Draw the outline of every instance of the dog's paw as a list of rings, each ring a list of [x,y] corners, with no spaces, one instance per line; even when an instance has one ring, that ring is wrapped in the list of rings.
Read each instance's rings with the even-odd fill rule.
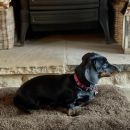
[[[83,106],[87,104],[85,103],[80,104],[82,105],[76,106],[75,106],[72,108],[59,107],[55,110],[57,110],[61,112],[65,113],[69,116],[78,116],[82,111],[84,109]]]
[[[82,107],[80,106],[76,106],[76,107],[69,109],[67,114],[69,115],[67,116],[77,116],[81,113],[82,109]]]

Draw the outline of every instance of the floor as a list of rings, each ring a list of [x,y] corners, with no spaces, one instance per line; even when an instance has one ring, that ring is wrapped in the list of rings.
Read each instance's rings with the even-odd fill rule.
[[[9,67],[21,67],[36,66],[40,66],[44,65],[48,66],[55,65],[55,66],[62,65],[62,66],[67,65],[76,65],[80,63],[81,62],[81,58],[85,53],[90,52],[96,52],[101,54],[108,58],[108,61],[113,64],[130,64],[130,55],[123,54],[120,46],[116,44],[106,44],[105,41],[104,36],[101,34],[93,34],[89,33],[91,34],[84,34],[56,35],[51,35],[44,37],[33,38],[30,40],[26,40],[25,45],[22,47],[16,47],[16,45],[13,49],[7,50],[0,50],[0,68]],[[128,90],[124,90],[125,93],[129,100],[130,100],[130,89],[126,89]]]
[[[71,65],[75,65],[79,64],[83,55],[88,52],[96,52],[101,54],[107,57],[110,63],[117,64],[130,64],[130,57],[129,55],[125,55],[122,53],[121,46],[120,46],[116,44],[106,44],[105,41],[104,36],[101,34],[88,34],[74,35],[70,34],[72,35],[52,35],[44,37],[36,38],[31,39],[26,41],[24,46],[22,47],[14,47],[13,49],[9,50],[1,50],[0,53],[0,67],[9,67],[20,66],[18,67],[25,66],[30,66],[35,65],[33,66],[46,65],[63,65],[67,64]]]

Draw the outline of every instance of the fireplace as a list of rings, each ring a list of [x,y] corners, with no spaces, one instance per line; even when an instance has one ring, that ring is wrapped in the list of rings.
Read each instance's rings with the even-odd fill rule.
[[[20,37],[21,45],[23,45],[25,40],[26,34],[29,26],[33,31],[48,31],[46,32],[55,31],[62,31],[79,30],[83,30],[96,28],[100,24],[104,32],[106,40],[106,42],[110,42],[109,22],[108,11],[108,4],[109,0],[20,0],[20,24],[21,22]]]

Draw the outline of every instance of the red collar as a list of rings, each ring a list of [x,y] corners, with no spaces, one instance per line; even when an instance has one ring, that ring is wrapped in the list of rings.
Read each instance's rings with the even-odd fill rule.
[[[76,73],[74,73],[74,79],[78,87],[86,91],[87,89],[88,91],[88,87],[84,84],[80,82],[78,78]]]
[[[84,84],[81,83],[78,78],[76,72],[74,75],[74,79],[78,87],[86,91],[90,88],[88,87]],[[94,91],[95,95],[99,92],[95,89],[95,87],[90,90]]]

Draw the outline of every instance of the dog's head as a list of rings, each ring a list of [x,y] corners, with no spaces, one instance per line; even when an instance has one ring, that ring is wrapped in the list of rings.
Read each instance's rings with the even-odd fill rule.
[[[111,74],[119,72],[119,70],[116,66],[112,65],[108,62],[106,58],[96,53],[89,53],[85,54],[82,58],[82,63],[76,68],[76,72],[80,77],[81,79],[81,77],[89,82],[93,84],[96,84],[98,82],[99,78],[109,76],[111,76]]]

